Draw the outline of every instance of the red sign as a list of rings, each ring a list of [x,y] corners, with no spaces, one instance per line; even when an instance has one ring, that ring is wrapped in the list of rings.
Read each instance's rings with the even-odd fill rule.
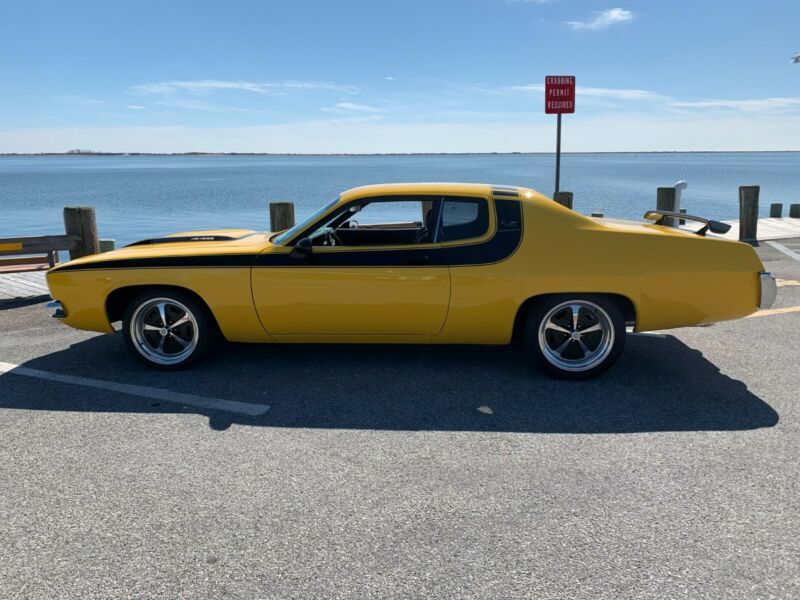
[[[545,81],[545,110],[546,114],[575,113],[575,76],[546,76]]]

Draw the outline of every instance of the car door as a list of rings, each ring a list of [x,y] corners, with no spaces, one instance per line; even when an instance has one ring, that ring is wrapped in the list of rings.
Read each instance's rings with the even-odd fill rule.
[[[388,196],[357,201],[334,210],[323,222],[314,224],[297,238],[314,239],[311,254],[292,258],[288,252],[291,248],[267,250],[252,269],[252,290],[259,317],[267,332],[280,342],[299,337],[319,338],[349,336],[433,336],[441,331],[447,314],[450,292],[450,273],[447,265],[433,259],[440,245],[433,240],[433,234],[440,205],[439,198],[427,196]],[[318,244],[323,226],[339,232],[333,245]],[[373,218],[383,222],[367,222],[367,208]]]

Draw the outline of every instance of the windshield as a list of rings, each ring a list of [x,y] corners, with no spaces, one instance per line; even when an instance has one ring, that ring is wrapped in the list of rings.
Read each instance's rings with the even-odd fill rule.
[[[291,228],[282,233],[273,239],[273,243],[281,245],[309,226],[318,219],[326,212],[338,203],[339,198],[336,198],[319,209]]]

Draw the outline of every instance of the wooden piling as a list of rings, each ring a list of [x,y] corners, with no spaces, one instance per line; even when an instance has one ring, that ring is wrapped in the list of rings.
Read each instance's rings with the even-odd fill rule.
[[[674,187],[659,187],[657,190],[656,209],[661,210],[675,212],[676,191]],[[663,224],[666,226],[677,227],[678,223],[676,219],[672,217],[665,217]]]
[[[571,209],[573,208],[573,193],[568,191],[558,191],[553,194],[553,199],[556,203],[560,204],[565,207]]]
[[[783,204],[781,203],[772,203],[770,206],[770,211],[769,216],[772,218],[782,218],[782,214]]]
[[[78,248],[69,251],[70,259],[80,258],[81,257],[99,253],[99,239],[97,229],[95,210],[93,207],[85,206],[73,206],[64,208],[63,214],[66,234],[79,236],[81,241]]]
[[[270,216],[270,230],[274,232],[281,231],[291,228],[295,223],[295,215],[294,204],[291,202],[273,202],[269,204]]]
[[[789,212],[789,216],[793,218],[800,218],[800,204],[791,204],[790,207]]]
[[[592,212],[591,215],[591,217],[596,218],[602,218],[604,217],[604,213],[600,212]]]
[[[760,186],[739,186],[739,204],[740,214],[739,227],[740,225],[739,238],[740,241],[753,242],[757,241],[758,209]]]

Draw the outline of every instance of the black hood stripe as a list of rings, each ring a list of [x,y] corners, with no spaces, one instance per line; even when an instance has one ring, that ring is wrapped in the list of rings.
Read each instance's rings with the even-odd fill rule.
[[[74,264],[68,263],[50,270],[50,272],[55,272],[85,270],[95,270],[141,268],[211,268],[234,267],[250,267],[258,255],[252,254],[236,254],[214,255],[154,257],[121,259]]]
[[[203,235],[181,236],[176,236],[156,238],[146,239],[129,244],[124,247],[135,247],[137,246],[176,243],[198,242],[234,241],[239,240],[254,235],[254,233],[250,233],[237,237],[221,235]]]

